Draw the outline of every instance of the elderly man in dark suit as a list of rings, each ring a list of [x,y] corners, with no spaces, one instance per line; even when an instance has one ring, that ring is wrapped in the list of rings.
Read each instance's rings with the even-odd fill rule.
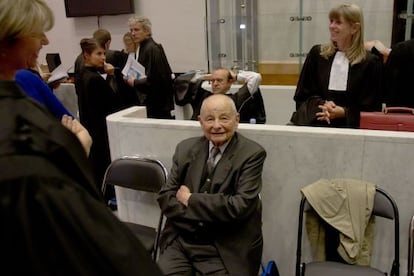
[[[236,132],[240,120],[233,100],[225,95],[217,94],[204,99],[199,120],[205,136],[186,139],[178,144],[173,159],[173,163],[167,184],[161,189],[158,199],[161,209],[168,218],[162,234],[161,249],[159,264],[165,275],[212,275],[257,276],[259,269],[263,245],[262,235],[261,204],[259,196],[262,184],[262,171],[266,153],[260,145]]]

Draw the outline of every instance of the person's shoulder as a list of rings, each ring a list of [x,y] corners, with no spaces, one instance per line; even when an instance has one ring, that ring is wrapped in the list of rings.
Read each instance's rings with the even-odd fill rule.
[[[236,132],[235,137],[240,145],[243,149],[243,151],[249,152],[247,151],[256,152],[264,152],[266,153],[265,149],[258,143],[255,141],[251,139],[246,137],[240,133],[238,132]]]
[[[321,50],[322,44],[316,44],[312,46],[309,52],[315,52],[319,53]]]
[[[20,85],[24,87],[35,87],[39,88],[39,86],[46,86],[46,84],[39,76],[27,69],[21,69],[16,73],[15,78],[16,82]]]
[[[194,146],[200,143],[201,143],[205,142],[206,138],[203,136],[195,136],[197,137],[192,137],[184,139],[185,140],[180,141],[178,145],[181,146]]]
[[[366,53],[365,62],[370,63],[377,63],[381,64],[383,63],[381,57],[375,54],[370,51],[366,50]]]
[[[30,71],[27,69],[21,69],[17,71],[16,76],[16,81],[17,79],[17,78],[34,79],[38,79],[38,76],[34,73]]]
[[[106,55],[112,55],[117,57],[121,56],[128,55],[128,54],[122,51],[118,50],[113,50],[109,49],[106,51]]]
[[[140,49],[143,48],[148,48],[157,47],[158,45],[151,36],[150,38],[146,39],[140,43]]]
[[[207,144],[207,139],[203,136],[199,136],[197,137],[193,137],[187,138],[179,142],[176,147],[175,152],[183,156],[196,155],[200,150],[203,146]]]

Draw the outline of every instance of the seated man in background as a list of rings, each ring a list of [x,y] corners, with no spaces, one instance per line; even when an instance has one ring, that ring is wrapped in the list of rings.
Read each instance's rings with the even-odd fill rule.
[[[266,153],[260,145],[236,132],[240,118],[234,103],[228,96],[217,94],[204,99],[199,118],[200,124],[204,132],[204,136],[186,139],[177,145],[170,174],[166,186],[161,189],[158,199],[159,204],[167,219],[161,238],[159,265],[165,275],[220,275],[257,276],[259,269],[263,246],[261,213],[262,209],[259,195],[262,185],[262,171]]]
[[[264,124],[266,121],[265,109],[263,99],[259,87],[261,80],[261,75],[258,73],[250,71],[240,71],[236,74],[228,69],[222,68],[217,68],[211,74],[201,75],[192,80],[194,84],[187,91],[187,93],[191,93],[191,96],[187,95],[185,97],[191,98],[190,103],[193,110],[192,120],[197,120],[203,100],[207,97],[213,94],[226,94],[234,100],[237,110],[240,115],[240,123],[259,123]],[[244,83],[238,90],[238,91],[232,94],[229,91],[232,85],[236,81]],[[211,81],[211,92],[202,88],[203,81]]]

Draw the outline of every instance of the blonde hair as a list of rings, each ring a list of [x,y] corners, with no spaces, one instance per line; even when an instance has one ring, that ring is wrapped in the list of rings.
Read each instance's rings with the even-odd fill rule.
[[[355,33],[352,37],[352,41],[350,47],[344,50],[346,56],[351,64],[352,65],[357,64],[363,61],[366,57],[366,51],[364,47],[363,26],[363,14],[361,9],[357,5],[353,4],[342,4],[330,10],[329,17],[330,20],[335,19],[335,20],[342,19],[351,24],[359,24],[359,27]],[[337,50],[337,47],[334,42],[330,41],[330,42],[321,46],[321,54],[324,58],[328,58],[333,55],[334,55]]]
[[[19,38],[25,37],[32,34],[41,34],[51,29],[54,24],[54,18],[53,13],[49,6],[42,0],[0,0],[0,24],[1,28],[0,33],[0,45],[11,45]]]
[[[150,21],[147,17],[143,16],[138,16],[136,15],[130,18],[129,17],[128,23],[129,25],[136,24],[140,24],[144,30],[148,32],[151,37],[152,35],[152,25]]]
[[[129,32],[126,32],[123,36],[123,40],[124,42],[128,40],[134,41],[133,40],[132,33],[128,31]]]

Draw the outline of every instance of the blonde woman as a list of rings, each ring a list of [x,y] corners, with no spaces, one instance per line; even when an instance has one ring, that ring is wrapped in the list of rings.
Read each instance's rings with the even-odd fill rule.
[[[344,127],[359,128],[359,111],[369,111],[380,110],[381,104],[381,98],[382,61],[376,56],[365,50],[363,35],[363,15],[361,9],[355,4],[343,4],[331,9],[329,16],[330,41],[326,44],[313,46],[308,54],[301,72],[294,98],[296,105],[296,111],[293,115],[291,120],[293,124],[300,125]]]
[[[122,49],[122,53],[123,52],[127,54],[135,54],[137,50],[137,44],[135,43],[131,32],[126,32],[123,37],[124,49]]]
[[[24,68],[32,61],[36,61],[45,33],[53,27],[54,21],[52,10],[43,0],[0,0],[0,168],[0,219],[2,223],[0,241],[3,251],[7,252],[2,259],[2,269],[11,275],[161,275],[159,270],[137,238],[106,206],[92,179],[85,153],[78,139],[82,140],[80,133],[86,134],[85,129],[76,121],[64,114],[62,121],[66,128],[41,105],[28,97],[14,81],[17,70]],[[68,129],[77,135],[77,139]]]

